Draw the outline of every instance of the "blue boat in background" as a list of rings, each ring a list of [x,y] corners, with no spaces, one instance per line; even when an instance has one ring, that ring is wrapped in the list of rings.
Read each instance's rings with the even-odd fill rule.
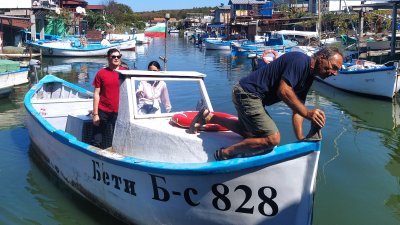
[[[285,39],[283,35],[276,33],[270,33],[265,36],[264,42],[253,42],[237,43],[233,43],[231,47],[231,53],[232,57],[246,57],[251,53],[258,54],[256,55],[262,54],[266,50],[273,50],[279,52],[286,52],[291,50],[291,48],[298,45],[298,42],[290,40]]]

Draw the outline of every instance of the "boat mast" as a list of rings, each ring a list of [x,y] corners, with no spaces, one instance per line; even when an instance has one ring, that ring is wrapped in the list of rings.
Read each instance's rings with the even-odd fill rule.
[[[397,16],[398,2],[394,1],[391,1],[392,4],[393,2],[392,9],[392,29],[391,34],[392,32],[391,44],[391,48],[390,55],[392,58],[394,57],[396,52],[395,53],[396,45],[396,39],[397,21]],[[397,79],[396,80],[397,82]]]

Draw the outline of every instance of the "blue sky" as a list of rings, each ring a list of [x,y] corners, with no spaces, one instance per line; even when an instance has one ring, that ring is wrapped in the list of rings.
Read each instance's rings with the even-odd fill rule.
[[[218,6],[222,3],[226,6],[230,0],[135,0],[116,0],[116,2],[130,6],[134,12],[165,10],[170,9],[191,9],[195,7],[211,7]],[[100,0],[85,0],[90,4],[101,4],[108,1]]]

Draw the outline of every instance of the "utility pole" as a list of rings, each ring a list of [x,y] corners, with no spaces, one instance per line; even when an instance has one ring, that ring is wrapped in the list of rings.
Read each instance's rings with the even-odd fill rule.
[[[318,0],[317,5],[318,3],[318,18],[317,29],[319,38],[318,39],[318,45],[320,45],[321,41],[321,34],[322,36],[321,31],[322,16],[321,11],[321,0]]]
[[[166,13],[164,18],[165,20],[165,31],[164,48],[164,57],[160,56],[159,58],[163,61],[164,65],[164,71],[168,70],[167,69],[167,40],[168,26],[168,22],[170,18],[170,14],[168,13]]]
[[[396,1],[391,1],[393,2],[392,13],[392,28],[391,35],[392,33],[391,42],[391,47],[390,56],[393,57],[395,56],[396,43],[396,39],[397,21],[397,6],[398,2]]]

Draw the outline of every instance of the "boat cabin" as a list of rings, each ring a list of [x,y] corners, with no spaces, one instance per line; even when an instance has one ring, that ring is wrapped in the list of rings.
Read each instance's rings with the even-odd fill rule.
[[[184,112],[198,111],[205,105],[210,111],[214,111],[204,83],[205,74],[196,72],[174,71],[161,72],[130,70],[120,71],[123,80],[121,84],[120,93],[120,103],[119,114],[115,130],[113,144],[113,151],[125,155],[133,156],[138,158],[163,162],[185,163],[194,163],[214,161],[213,155],[216,150],[222,147],[230,145],[239,141],[241,137],[233,132],[227,131],[220,132],[202,131],[196,134],[189,134],[187,128],[183,128],[170,120],[173,117]],[[155,83],[156,80],[159,83],[164,82],[167,89],[169,100],[171,107],[171,111],[167,112],[161,97],[161,102],[154,103],[155,107],[160,107],[162,111],[156,110],[147,114],[143,114],[143,102],[136,94],[141,83],[146,82],[151,82]]]

